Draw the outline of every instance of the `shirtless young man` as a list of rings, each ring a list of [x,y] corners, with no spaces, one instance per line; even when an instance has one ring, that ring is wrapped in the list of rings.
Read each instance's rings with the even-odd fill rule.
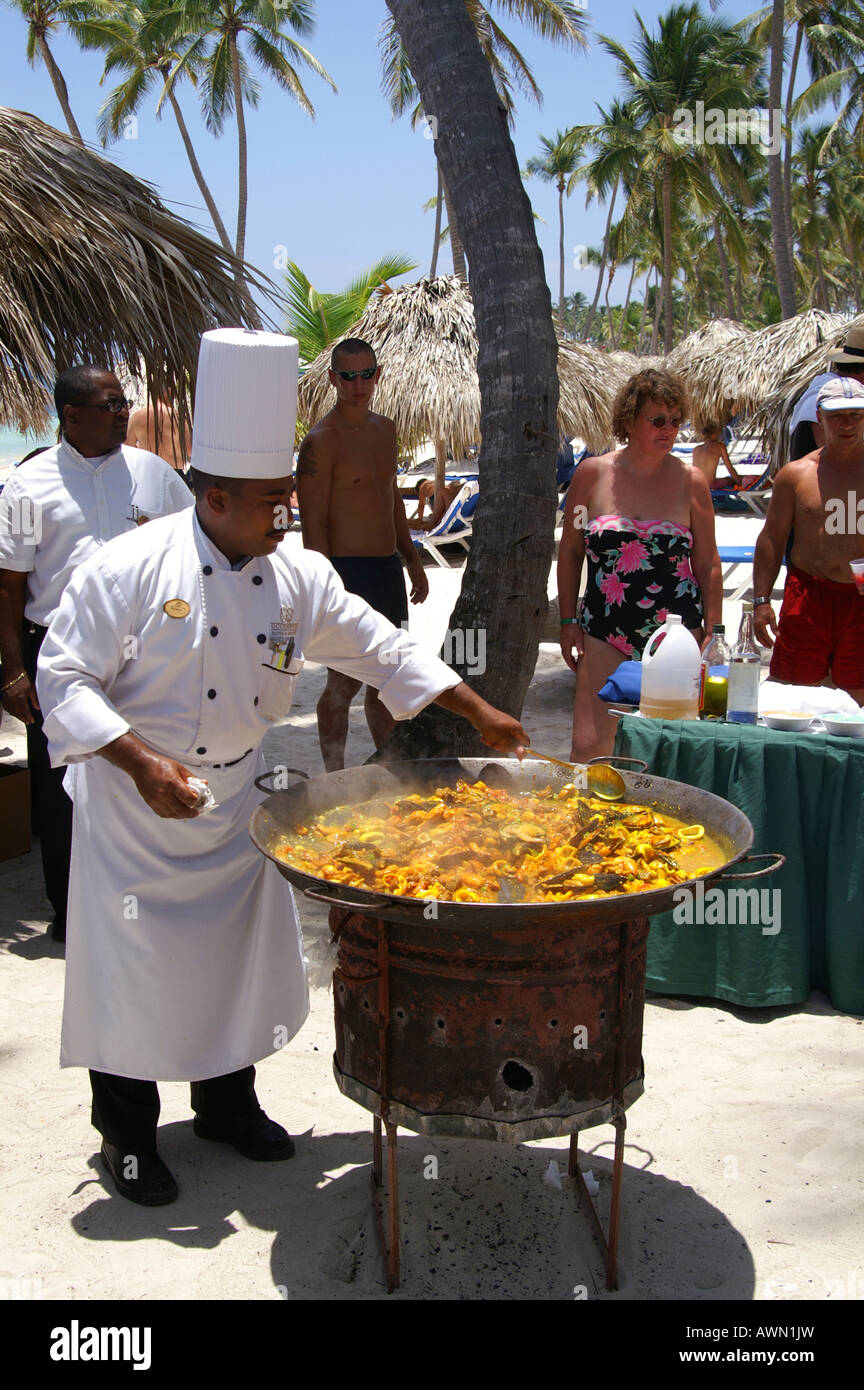
[[[825,442],[822,448],[783,467],[776,476],[764,527],[756,543],[754,563],[754,625],[757,642],[773,648],[770,677],[785,684],[820,685],[829,679],[864,705],[864,599],[856,589],[849,562],[864,557],[864,504],[858,513],[858,501],[864,502],[864,386],[850,378],[830,381],[819,392],[817,411]],[[789,532],[795,529],[778,626],[770,600]]]
[[[392,421],[369,410],[380,372],[373,349],[361,339],[348,339],[334,347],[329,375],[337,395],[336,406],[305,436],[298,455],[297,492],[304,545],[328,556],[349,591],[358,594],[397,626],[408,621],[408,608],[401,556],[411,579],[411,603],[422,603],[428,595],[428,580],[410,534],[404,506],[397,487],[397,435]],[[317,707],[319,739],[326,772],[343,769],[351,700],[360,688],[360,682],[329,669],[327,683]],[[393,728],[393,721],[373,687],[366,686],[365,715],[376,746],[380,746]]]
[[[127,445],[147,450],[157,454],[178,471],[183,472],[186,465],[175,418],[166,404],[160,400],[150,400],[145,407],[134,410],[129,417],[127,435],[125,441]],[[185,433],[186,454],[191,453],[191,431],[187,426]]]
[[[693,449],[692,462],[703,473],[710,488],[718,486],[716,479],[718,467],[722,463],[733,482],[742,486],[744,481],[732,465],[726,446],[719,438],[721,426],[707,423],[702,430],[702,442]]]

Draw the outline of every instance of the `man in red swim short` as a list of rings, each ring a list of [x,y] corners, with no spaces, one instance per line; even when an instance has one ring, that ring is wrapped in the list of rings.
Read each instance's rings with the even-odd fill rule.
[[[765,524],[756,544],[754,563],[755,636],[762,645],[774,647],[770,669],[771,679],[790,684],[815,685],[831,682],[864,705],[864,593],[857,590],[849,562],[864,557],[864,385],[849,377],[829,381],[819,392],[816,411],[826,439],[822,448],[785,466],[776,476]],[[770,599],[790,529],[794,535],[778,626]]]

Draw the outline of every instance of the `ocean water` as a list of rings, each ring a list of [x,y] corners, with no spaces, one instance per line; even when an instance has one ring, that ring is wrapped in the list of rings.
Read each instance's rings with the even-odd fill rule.
[[[49,429],[44,435],[23,435],[12,428],[0,427],[0,472],[5,473],[10,466],[18,462],[33,449],[43,445],[50,445],[56,442],[56,432]]]

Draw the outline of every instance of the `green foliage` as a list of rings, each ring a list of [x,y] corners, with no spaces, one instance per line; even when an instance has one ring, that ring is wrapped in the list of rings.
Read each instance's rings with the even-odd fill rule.
[[[390,255],[383,258],[373,266],[359,275],[340,293],[324,293],[316,290],[298,265],[290,261],[285,274],[285,292],[289,307],[285,330],[298,339],[301,361],[310,363],[329,345],[344,337],[362,315],[372,294],[391,279],[415,269],[415,263],[400,255]]]

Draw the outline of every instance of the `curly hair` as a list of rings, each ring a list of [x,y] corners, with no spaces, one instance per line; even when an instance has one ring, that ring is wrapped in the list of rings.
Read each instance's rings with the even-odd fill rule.
[[[658,400],[668,407],[680,410],[683,420],[688,410],[688,401],[684,383],[679,377],[665,369],[646,368],[632,376],[619,391],[614,402],[612,414],[612,427],[615,438],[622,443],[626,443],[632,426],[646,401],[650,399]]]

